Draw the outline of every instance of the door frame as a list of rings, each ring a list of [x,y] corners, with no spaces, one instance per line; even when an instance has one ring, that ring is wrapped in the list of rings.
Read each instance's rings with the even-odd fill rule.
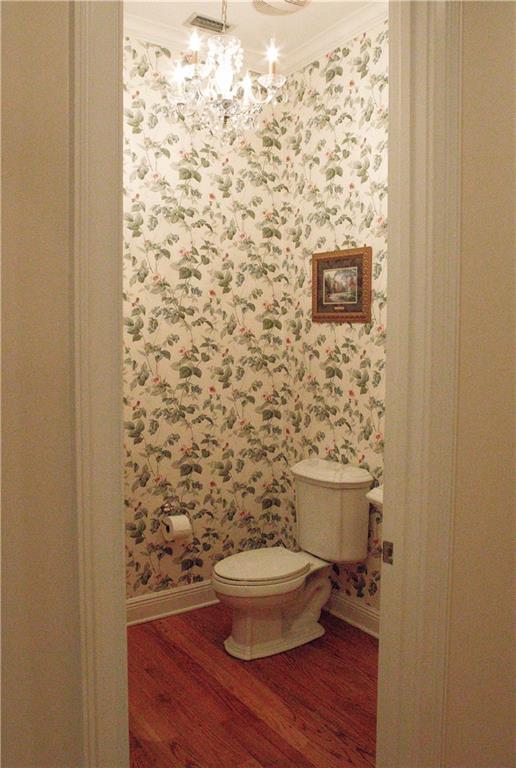
[[[457,413],[460,254],[462,2],[391,2],[390,7],[390,98],[389,153],[388,318],[385,477],[383,539],[394,542],[394,565],[382,565],[377,744],[377,768],[433,768],[444,764],[446,694],[455,476],[455,442]]]
[[[123,768],[129,764],[127,701],[127,668],[122,463],[122,246],[122,78],[123,8],[121,2],[88,0],[72,3],[74,138],[74,324],[76,428],[76,460],[81,616],[84,765],[93,768]]]
[[[389,297],[389,334],[387,358],[387,410],[385,472],[384,538],[394,542],[394,565],[382,568],[377,768],[427,768],[443,764],[449,583],[452,543],[459,308],[460,120],[461,2],[390,2]],[[80,563],[85,765],[121,768],[128,765],[126,640],[122,471],[121,361],[122,351],[122,166],[122,2],[73,2],[74,12],[75,320],[78,516]]]

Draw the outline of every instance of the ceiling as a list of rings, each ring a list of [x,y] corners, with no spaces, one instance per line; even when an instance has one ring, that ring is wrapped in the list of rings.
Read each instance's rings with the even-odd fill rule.
[[[306,6],[295,13],[286,15],[271,15],[259,12],[253,0],[228,0],[228,23],[233,27],[231,31],[240,38],[248,58],[248,64],[259,70],[265,70],[265,47],[273,36],[281,54],[281,68],[287,72],[298,68],[362,31],[368,25],[387,16],[387,3],[374,0],[310,0]],[[184,22],[193,14],[197,13],[219,19],[221,15],[221,6],[218,0],[203,2],[164,1],[160,2],[142,0],[135,2],[130,0],[124,3],[126,32],[134,34],[139,34],[150,41],[177,47],[186,44],[190,33]]]

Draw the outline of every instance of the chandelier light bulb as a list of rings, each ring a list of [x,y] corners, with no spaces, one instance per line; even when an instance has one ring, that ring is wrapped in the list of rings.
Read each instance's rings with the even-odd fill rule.
[[[269,63],[269,75],[276,75],[276,66],[279,56],[279,52],[275,44],[274,40],[271,40],[267,49],[266,57]]]
[[[189,49],[192,53],[192,60],[193,64],[198,64],[199,53],[201,49],[202,43],[202,39],[195,29],[190,36],[189,45]]]
[[[193,52],[199,52],[201,48],[202,44],[202,40],[200,36],[195,29],[190,36],[189,45],[189,50]]]

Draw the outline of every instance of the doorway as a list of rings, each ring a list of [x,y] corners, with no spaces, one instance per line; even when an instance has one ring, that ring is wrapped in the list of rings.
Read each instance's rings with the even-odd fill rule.
[[[241,551],[296,547],[293,465],[301,458],[315,457],[359,467],[366,480],[362,496],[365,553],[368,521],[367,483],[381,484],[385,388],[388,53],[387,6],[378,5],[359,14],[355,5],[344,3],[303,8],[296,16],[270,18],[249,4],[230,5],[229,18],[245,47],[245,67],[252,66],[249,53],[264,45],[262,23],[281,49],[278,72],[288,74],[279,103],[265,106],[254,127],[220,137],[221,126],[205,126],[201,116],[172,110],[169,72],[174,71],[178,38],[184,47],[188,42],[187,24],[196,5],[162,4],[146,8],[126,3],[124,51],[124,442],[128,611],[136,622],[213,602],[210,578],[216,564]],[[334,614],[378,635],[381,510],[371,509],[367,558],[336,567],[331,576],[335,589],[330,608]],[[312,322],[311,278],[313,253],[335,251],[333,264],[345,266],[328,274],[355,275],[353,309],[362,304],[361,322]],[[179,514],[190,535],[172,541],[163,533],[162,522]],[[131,695],[140,686],[131,638],[145,630],[130,630]],[[369,740],[357,746],[371,765],[375,724],[368,715]],[[133,735],[148,743],[134,710]],[[358,257],[355,249],[363,242],[369,248]]]
[[[88,522],[82,514],[84,557],[84,592],[87,609],[84,614],[85,640],[89,651],[86,656],[91,663],[85,670],[85,688],[89,692],[88,727],[90,748],[100,764],[123,764],[126,742],[122,735],[115,742],[112,737],[113,712],[121,713],[123,705],[124,673],[120,663],[120,653],[124,651],[120,631],[124,624],[123,599],[114,579],[120,575],[122,561],[117,546],[117,527],[107,520],[103,510],[115,508],[120,497],[120,486],[109,478],[118,476],[114,471],[119,465],[117,447],[118,423],[115,417],[120,388],[106,385],[105,368],[103,377],[95,378],[96,387],[92,388],[92,377],[98,363],[94,339],[105,340],[105,320],[112,328],[120,318],[119,308],[113,307],[112,298],[120,284],[119,267],[105,261],[106,242],[113,242],[112,253],[118,252],[115,246],[120,231],[116,216],[108,215],[121,213],[117,202],[107,209],[100,205],[100,198],[84,195],[80,208],[78,233],[84,233],[85,222],[96,220],[96,233],[90,227],[87,231],[90,247],[84,250],[84,241],[78,243],[79,264],[83,266],[78,279],[79,312],[86,331],[78,343],[82,353],[83,366],[79,368],[79,379],[83,396],[82,423],[90,426],[97,438],[93,444],[85,432],[82,440],[83,452],[80,465],[83,473],[85,493],[94,512]],[[406,599],[400,585],[412,571],[421,573],[418,565],[408,553],[421,551],[421,547],[444,560],[444,566],[437,572],[446,573],[447,549],[434,549],[431,535],[422,542],[414,524],[428,523],[427,533],[439,526],[440,535],[446,536],[446,527],[438,525],[441,521],[428,519],[426,502],[421,502],[420,487],[408,486],[408,477],[413,478],[407,467],[417,467],[417,477],[421,476],[421,462],[434,460],[432,456],[415,454],[405,439],[407,432],[400,434],[401,439],[392,443],[391,476],[388,493],[400,512],[396,525],[405,531],[403,537],[397,538],[395,578],[387,589],[391,594],[389,620],[382,629],[383,648],[380,675],[380,735],[378,765],[401,765],[399,748],[413,749],[420,743],[422,718],[421,706],[412,707],[408,720],[401,717],[409,701],[421,701],[421,697],[433,695],[428,689],[428,680],[421,688],[416,668],[416,649],[404,651],[404,668],[411,671],[410,685],[401,676],[401,634],[411,635],[411,621],[399,621]],[[110,83],[105,72],[112,72],[113,82],[117,82],[118,62],[113,44],[121,30],[119,9],[90,7],[77,11],[78,63],[82,54],[92,68],[87,73],[80,69],[78,104],[90,104],[90,121],[78,125],[78,134],[94,136],[99,142],[88,144],[88,151],[84,152],[85,143],[79,142],[86,165],[91,172],[89,179],[79,178],[78,197],[88,189],[105,189],[105,179],[101,178],[94,154],[102,148],[117,146],[119,139],[115,130],[107,136],[91,118],[98,109],[108,114],[119,102],[111,89],[98,89],[99,82]],[[395,243],[394,252],[400,254],[413,245],[416,234],[422,247],[411,252],[412,271],[408,273],[399,262],[392,286],[398,285],[398,303],[390,321],[393,328],[409,329],[404,346],[393,353],[393,358],[405,372],[403,379],[406,385],[389,395],[389,408],[396,408],[396,399],[400,414],[405,412],[409,392],[414,405],[413,377],[420,364],[408,356],[408,350],[417,348],[436,352],[438,327],[430,333],[423,331],[430,307],[428,301],[416,304],[413,290],[419,268],[425,274],[424,266],[433,258],[429,233],[425,241],[419,226],[404,239],[411,220],[403,218],[399,212],[422,202],[410,197],[402,209],[410,184],[403,189],[394,177],[391,183],[391,226]],[[395,7],[391,16],[391,44],[396,52],[392,55],[391,78],[395,91],[390,102],[402,106],[392,130],[394,136],[403,134],[411,147],[429,118],[434,119],[434,104],[419,106],[419,121],[410,122],[411,104],[406,104],[407,92],[415,104],[415,90],[400,88],[414,83],[415,74],[403,55],[403,51],[428,50],[431,40],[442,40],[444,58],[434,60],[427,76],[433,83],[440,74],[439,67],[445,67],[449,78],[448,63],[456,60],[457,37],[437,34],[440,29],[450,29],[450,21],[456,17],[450,4],[436,10],[425,4],[416,4],[420,7]],[[103,293],[109,295],[109,301],[98,294],[96,276],[86,268],[86,254],[91,265],[101,261],[104,276]],[[401,180],[410,169],[401,144],[396,144],[393,153],[394,166],[398,163]],[[419,576],[421,590],[429,589],[424,611],[438,603],[439,590],[430,590],[430,582],[425,582],[424,574]],[[409,616],[423,627],[430,617],[423,614],[422,605],[416,605]],[[442,734],[433,721],[428,727],[432,730],[430,742],[436,749],[440,749]],[[436,669],[441,669],[442,638],[436,637],[433,660]],[[432,678],[434,704],[431,711],[442,714],[442,707],[435,703],[435,695],[443,678]],[[453,172],[438,152],[432,158],[445,175]],[[102,467],[102,481],[92,488],[91,467]],[[113,373],[112,381],[118,381],[117,362],[112,359],[107,362],[107,370]],[[456,104],[441,105],[448,120],[453,117]],[[403,512],[411,500],[412,523],[408,525]],[[101,406],[92,413],[92,403],[83,395],[87,392]],[[398,707],[386,707],[386,696],[405,705]],[[421,425],[426,436],[435,428],[426,421]],[[428,404],[427,415],[436,409],[421,396],[421,405]],[[97,581],[102,574],[110,585],[108,590]],[[443,257],[452,251],[451,242],[446,242]],[[451,201],[455,201],[453,184],[448,187]],[[403,548],[402,541],[414,544],[413,550]],[[92,73],[96,71],[100,75],[93,88]],[[445,397],[452,396],[453,383],[451,381]],[[417,727],[411,729],[409,738],[407,722],[415,723]],[[404,464],[404,471],[399,473],[395,467]],[[104,68],[100,69],[101,58],[98,53],[102,51]],[[124,733],[121,715],[119,734]],[[411,311],[411,322],[407,323],[407,311]],[[451,152],[448,139],[441,139]],[[423,157],[416,162],[423,164],[429,158]],[[427,214],[420,209],[422,219],[426,220]],[[108,238],[101,238],[102,226]],[[109,702],[113,705],[108,711],[104,709]],[[98,440],[99,435],[105,435],[105,441]],[[97,578],[92,583],[91,576],[94,572]],[[109,617],[109,622],[102,621],[102,616]],[[422,638],[420,628],[415,637]],[[390,497],[386,495],[387,511]],[[98,216],[91,218],[96,208]],[[109,198],[119,201],[121,197]]]

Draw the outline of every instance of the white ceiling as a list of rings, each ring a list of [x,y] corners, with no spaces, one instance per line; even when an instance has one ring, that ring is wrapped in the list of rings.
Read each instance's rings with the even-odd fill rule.
[[[233,28],[231,32],[239,37],[246,51],[248,65],[261,71],[266,68],[265,49],[272,36],[280,51],[280,70],[290,72],[337,46],[376,21],[387,17],[387,3],[380,0],[312,0],[303,8],[295,13],[287,15],[270,15],[259,12],[252,0],[228,0],[228,22]],[[184,23],[194,12],[220,20],[221,6],[218,0],[199,2],[141,0],[137,2],[130,0],[124,3],[126,32],[134,34],[139,34],[150,41],[185,49],[190,32]]]

